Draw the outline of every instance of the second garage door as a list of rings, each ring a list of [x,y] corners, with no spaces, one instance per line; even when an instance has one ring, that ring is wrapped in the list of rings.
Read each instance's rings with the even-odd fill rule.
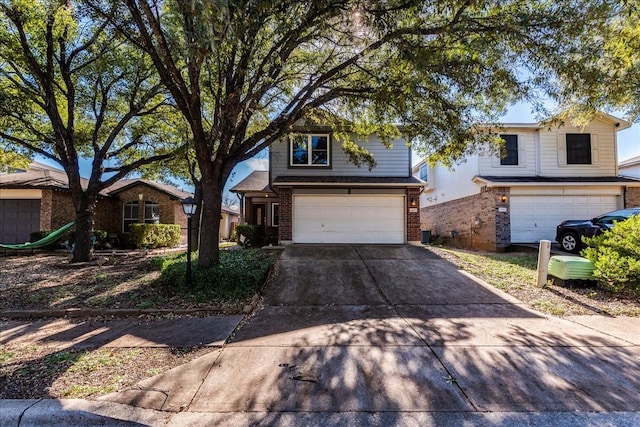
[[[40,200],[32,199],[0,199],[0,243],[11,244],[20,244],[29,241],[30,233],[40,230]]]
[[[404,196],[398,195],[373,196],[369,195],[294,195],[293,200],[293,243],[376,243],[399,244],[405,243],[405,209]]]
[[[511,243],[526,243],[537,242],[544,239],[554,241],[557,225],[564,220],[575,219],[589,219],[606,212],[617,209],[618,196],[606,195],[595,196],[583,195],[512,195],[511,200]]]

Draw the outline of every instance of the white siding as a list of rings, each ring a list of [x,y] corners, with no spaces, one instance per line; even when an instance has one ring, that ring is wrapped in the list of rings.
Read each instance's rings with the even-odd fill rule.
[[[583,129],[569,125],[540,131],[540,175],[545,176],[589,177],[602,176],[616,176],[616,132],[615,127],[600,120],[595,120]],[[592,165],[566,165],[566,142],[565,137],[566,133],[591,133]]]
[[[496,176],[534,176],[536,173],[536,130],[511,129],[507,128],[502,134],[514,134],[518,136],[518,165],[500,165],[500,159],[498,154],[493,155],[483,154],[479,155],[479,175]]]
[[[620,167],[619,170],[619,174],[623,176],[640,178],[640,164],[635,164],[637,165],[631,165],[624,167]]]
[[[271,145],[271,163],[272,179],[281,176],[371,176],[400,177],[410,176],[410,149],[404,140],[393,141],[393,147],[389,150],[382,144],[377,136],[373,135],[365,142],[357,141],[373,155],[378,165],[369,172],[368,165],[363,165],[359,168],[349,161],[339,142],[332,137],[330,160],[331,168],[321,168],[289,167],[289,147],[287,141],[280,141]]]
[[[473,177],[478,174],[478,155],[473,155],[467,159],[465,163],[456,164],[450,169],[438,163],[431,171],[429,185],[429,191],[426,191],[421,195],[420,206],[425,207],[442,203],[476,194],[480,192],[480,186],[472,182]]]

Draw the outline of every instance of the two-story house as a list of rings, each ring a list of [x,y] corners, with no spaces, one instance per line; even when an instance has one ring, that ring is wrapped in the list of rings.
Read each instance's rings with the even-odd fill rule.
[[[501,251],[513,243],[533,243],[543,239],[554,240],[556,226],[565,219],[588,219],[600,214],[623,207],[640,206],[640,180],[619,176],[617,164],[617,132],[631,126],[627,121],[602,113],[584,128],[578,128],[568,124],[551,126],[538,123],[518,123],[504,124],[501,136],[505,143],[505,155],[478,153],[449,168],[437,164],[433,168],[423,161],[414,167],[414,174],[428,183],[421,195],[421,228],[463,247]]]
[[[390,149],[381,143],[376,135],[371,135],[362,145],[374,155],[377,165],[371,170],[366,166],[358,167],[349,161],[340,143],[327,127],[295,129],[293,134],[271,145],[268,171],[256,171],[230,190],[241,195],[241,210],[247,223],[270,228],[273,233],[277,229],[278,241],[283,244],[296,243],[381,243],[388,244],[419,243],[419,194],[424,183],[411,175],[411,151],[405,140],[394,140]]]

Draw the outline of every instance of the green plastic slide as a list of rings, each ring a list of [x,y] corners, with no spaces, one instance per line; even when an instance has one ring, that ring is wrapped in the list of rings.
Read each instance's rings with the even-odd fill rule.
[[[17,250],[39,249],[40,248],[46,247],[60,239],[64,234],[67,231],[75,224],[74,220],[58,229],[41,239],[35,242],[29,242],[22,244],[0,244],[0,248],[4,249]]]

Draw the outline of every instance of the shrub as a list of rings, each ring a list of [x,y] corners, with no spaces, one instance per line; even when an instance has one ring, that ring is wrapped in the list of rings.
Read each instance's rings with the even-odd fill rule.
[[[173,224],[132,224],[130,228],[130,242],[137,248],[147,248],[170,247],[177,246],[180,240],[180,226]]]
[[[583,256],[593,262],[595,267],[594,275],[602,286],[614,292],[621,292],[625,291],[640,295],[640,215],[636,215],[624,221],[618,222],[608,231],[598,236],[583,239],[587,246],[582,252]]]
[[[247,298],[258,290],[274,260],[271,254],[260,250],[225,250],[220,252],[220,265],[205,269],[197,269],[197,252],[192,252],[192,288],[188,289],[185,284],[186,268],[186,253],[167,257],[157,257],[152,260],[152,265],[161,269],[161,281],[166,290],[171,294],[193,294],[195,299],[200,301],[221,300],[237,300]]]
[[[246,239],[243,245],[252,246],[256,246],[261,244],[262,236],[260,236],[261,232],[261,228],[257,226],[248,224],[241,224],[236,227],[236,237],[238,242],[241,242],[240,237],[242,235],[244,235]]]

